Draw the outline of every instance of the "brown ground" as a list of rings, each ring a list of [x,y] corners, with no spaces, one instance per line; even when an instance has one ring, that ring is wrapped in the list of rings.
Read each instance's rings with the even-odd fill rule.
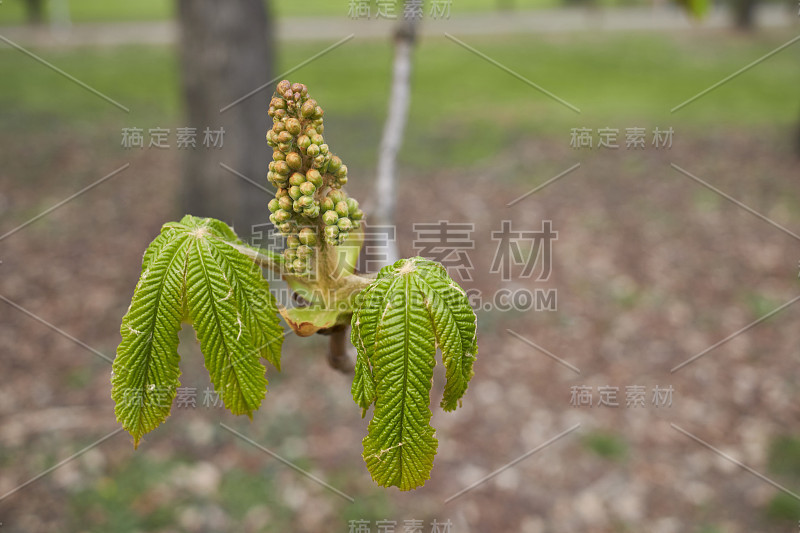
[[[178,410],[134,452],[128,436],[120,434],[0,503],[3,531],[110,530],[107,507],[75,504],[82,490],[110,501],[124,470],[138,460],[164,466],[127,506],[134,516],[146,516],[167,505],[175,514],[159,531],[348,531],[346,519],[394,520],[422,519],[453,520],[453,532],[516,531],[532,532],[682,531],[791,531],[765,519],[763,510],[778,490],[670,427],[672,423],[782,484],[792,482],[767,470],[769,442],[800,424],[796,387],[800,374],[798,308],[794,305],[673,374],[669,369],[800,294],[797,284],[800,244],[791,237],[670,168],[672,161],[793,231],[800,231],[796,159],[776,132],[713,132],[702,138],[679,137],[672,151],[571,151],[566,143],[526,140],[490,164],[465,172],[433,172],[402,176],[400,243],[404,256],[413,254],[410,221],[475,222],[474,280],[464,285],[490,294],[501,287],[557,288],[558,312],[481,313],[477,372],[461,409],[449,414],[433,411],[440,444],[432,478],[424,488],[408,494],[374,488],[359,454],[366,423],[349,396],[349,382],[325,366],[322,339],[287,339],[282,375],[271,374],[270,393],[252,423],[215,409]],[[178,162],[174,152],[145,151],[98,157],[90,141],[30,140],[4,135],[5,152],[0,171],[1,234],[129,161],[131,168],[0,242],[0,294],[112,358],[143,251],[162,223],[173,218]],[[0,495],[117,428],[109,395],[110,364],[9,305],[0,306],[0,345],[4,350],[0,402]],[[505,218],[521,229],[538,229],[541,219],[550,219],[560,235],[554,249],[553,275],[547,283],[524,280],[505,283],[488,271],[496,245],[487,237]],[[242,470],[255,476],[270,475],[278,491],[264,495],[264,504],[239,512],[216,495],[226,474]],[[306,468],[357,499],[350,505],[217,426],[221,421]],[[620,386],[621,408],[570,407],[570,386]],[[578,423],[581,428],[448,504],[444,499]],[[202,389],[208,384],[191,334],[183,332],[184,384]],[[617,460],[600,457],[584,441],[599,431],[627,444],[627,453]],[[508,209],[505,204],[580,160],[580,169]],[[581,369],[579,376],[505,332],[510,328]],[[646,408],[624,408],[624,388],[630,385],[647,386]],[[649,403],[653,386],[674,387],[672,408],[656,408]],[[434,404],[443,391],[440,378],[433,387]]]

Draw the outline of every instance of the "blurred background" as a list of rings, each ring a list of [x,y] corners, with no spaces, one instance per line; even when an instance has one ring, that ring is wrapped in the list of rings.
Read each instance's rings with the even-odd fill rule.
[[[251,239],[266,238],[267,103],[281,75],[306,84],[326,111],[325,139],[350,168],[348,190],[371,211],[380,141],[390,99],[395,32],[409,6],[389,2],[332,0],[198,1],[3,0],[0,6],[0,488],[1,531],[204,532],[234,531],[373,532],[711,532],[796,531],[800,518],[800,331],[799,327],[800,179],[800,20],[797,2],[738,0],[680,5],[661,0],[467,0],[408,2],[417,11],[408,118],[397,163],[397,244],[404,257],[435,247],[461,285],[491,304],[496,295],[556,290],[557,307],[480,305],[477,371],[461,409],[446,414],[434,408],[439,450],[430,481],[410,494],[374,486],[360,456],[367,423],[350,397],[350,379],[326,365],[326,339],[286,337],[282,373],[270,371],[268,397],[251,422],[216,405],[191,327],[182,331],[182,384],[196,393],[134,451],[129,435],[117,431],[110,394],[110,366],[145,248],[164,223],[188,213],[221,217]],[[515,231],[538,231],[547,220],[557,232],[549,277],[525,277],[515,262],[509,278],[496,270],[503,220]],[[418,223],[468,224],[471,242],[422,244]],[[224,428],[220,422],[319,478],[354,500],[329,490]],[[438,366],[431,398],[435,407],[443,389],[443,374]],[[601,391],[617,390],[617,406],[600,404]]]

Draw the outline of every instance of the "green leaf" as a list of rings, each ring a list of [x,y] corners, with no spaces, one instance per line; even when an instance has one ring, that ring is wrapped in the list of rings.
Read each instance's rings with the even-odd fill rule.
[[[431,426],[430,392],[437,345],[442,351],[447,378],[442,406],[446,411],[454,409],[463,395],[473,374],[472,366],[477,352],[475,317],[464,292],[450,278],[440,264],[420,258],[403,259],[381,271],[376,280],[359,295],[352,321],[353,330],[351,340],[357,350],[356,373],[351,392],[356,403],[365,410],[374,402],[375,411],[364,441],[364,458],[374,481],[383,486],[398,486],[402,491],[420,487],[429,477],[438,444]]]
[[[264,398],[267,384],[264,367],[258,359],[262,356],[280,370],[280,352],[283,336],[277,312],[277,305],[261,272],[239,249],[242,243],[229,227],[220,221],[187,216],[178,223],[165,224],[160,235],[151,243],[144,255],[142,273],[130,307],[121,326],[122,339],[113,367],[112,396],[116,403],[117,418],[132,435],[137,446],[142,436],[159,425],[168,417],[179,381],[178,331],[183,320],[190,320],[196,331],[212,381],[227,407],[235,414],[251,414]]]
[[[191,238],[187,234],[166,228],[150,245],[145,255],[146,266],[143,270],[128,311],[123,319],[120,331],[122,337],[112,369],[112,397],[116,403],[115,412],[117,419],[134,438],[134,443],[137,447],[142,436],[162,423],[168,417],[179,379],[178,334],[184,314],[184,281]]]
[[[236,301],[236,283],[230,276],[230,270],[223,267],[223,261],[214,246],[203,238],[195,239],[190,253],[187,280],[189,316],[196,331],[210,376],[216,390],[221,394],[224,404],[235,414],[249,414],[258,407],[265,394],[266,387],[265,368],[259,362],[257,349]]]
[[[257,349],[258,353],[280,371],[280,354],[284,335],[278,317],[278,307],[275,299],[269,289],[269,284],[262,276],[260,267],[250,261],[234,248],[229,246],[227,241],[209,240],[208,244],[214,252],[213,256],[218,260],[218,264],[224,268],[226,275],[231,282],[235,292],[235,300],[239,313],[244,319],[252,337],[253,346]]]
[[[477,352],[476,317],[463,290],[448,276],[443,266],[438,264],[421,266],[420,270],[425,274],[420,276],[418,282],[425,297],[425,305],[431,316],[431,321],[437,344],[441,351],[447,379],[441,406],[446,411],[455,410],[474,373],[472,368]]]

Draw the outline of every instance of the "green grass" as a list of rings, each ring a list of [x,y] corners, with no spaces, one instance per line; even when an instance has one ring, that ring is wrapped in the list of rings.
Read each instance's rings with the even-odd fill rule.
[[[597,455],[608,460],[618,462],[622,461],[627,457],[628,451],[628,444],[619,436],[614,434],[601,432],[594,432],[584,436],[582,440],[583,446]]]
[[[767,458],[768,468],[771,475],[778,476],[780,480],[788,480],[787,486],[793,490],[800,480],[800,437],[793,435],[784,435],[776,438],[771,442]],[[785,522],[798,523],[800,519],[800,503],[793,497],[782,492],[776,492],[766,505],[764,509],[764,514],[767,519],[776,522]]]
[[[293,512],[285,504],[282,497],[283,492],[277,481],[284,467],[280,465],[269,465],[254,471],[245,471],[237,467],[223,471],[218,489],[207,495],[194,494],[183,488],[171,488],[175,483],[181,461],[152,459],[145,455],[134,454],[129,461],[114,469],[108,476],[100,478],[85,487],[70,494],[70,521],[68,530],[131,532],[176,530],[180,525],[180,513],[188,508],[202,509],[215,506],[233,523],[240,523],[249,511],[258,506],[267,506],[271,512],[270,525],[277,531],[288,531],[292,529]]]
[[[50,125],[67,123],[71,126],[85,127],[111,121],[133,126],[141,119],[155,120],[159,118],[171,120],[178,116],[180,94],[178,84],[177,59],[171,49],[152,47],[124,47],[116,49],[96,49],[76,51],[41,50],[36,52],[44,59],[129,109],[129,114],[20,52],[7,49],[0,50],[0,58],[9,73],[0,85],[0,97],[4,110],[0,123],[4,129],[43,129]]]
[[[411,113],[401,163],[410,167],[466,167],[530,139],[546,137],[569,143],[571,127],[630,127],[674,127],[676,143],[685,135],[719,135],[732,128],[783,128],[797,119],[799,103],[797,97],[799,46],[787,49],[674,114],[669,109],[785,42],[790,35],[777,33],[750,39],[721,34],[672,36],[663,34],[630,33],[599,36],[569,35],[553,37],[527,36],[468,38],[468,43],[581,109],[580,115],[445,38],[424,38],[416,52]],[[177,61],[171,48],[137,46],[101,50],[59,51],[50,49],[37,52],[50,62],[131,109],[129,115],[16,50],[0,49],[0,59],[5,67],[4,84],[0,84],[1,128],[7,131],[40,131],[62,126],[74,131],[101,126],[116,130],[108,142],[119,144],[119,127],[180,127],[180,92]],[[296,71],[291,77],[306,82],[326,109],[328,142],[352,165],[372,165],[386,109],[392,53],[389,43],[378,41],[366,45],[355,40]],[[328,43],[307,42],[280,50],[279,70],[285,70],[323,49]]]
[[[768,464],[770,472],[774,474],[783,476],[788,479],[800,481],[800,436],[780,436],[773,440],[770,446],[768,457]]]
[[[800,521],[800,503],[793,497],[782,492],[778,492],[769,501],[765,509],[765,516],[772,521],[796,524]]]
[[[74,528],[101,527],[105,530],[122,532],[157,529],[173,523],[175,501],[154,501],[146,509],[130,503],[145,499],[154,488],[166,482],[165,469],[175,467],[176,462],[151,461],[142,455],[137,455],[109,476],[100,478],[88,486],[70,495],[71,526]]]
[[[719,527],[715,525],[703,525],[698,527],[695,531],[697,532],[695,533],[722,533],[723,530]]]
[[[172,0],[137,0],[133,2],[124,2],[101,0],[62,0],[69,5],[69,17],[74,22],[140,21],[144,20],[163,20],[173,16],[176,2]],[[25,0],[4,0],[0,6],[0,24],[8,25],[26,22]],[[45,2],[45,14],[49,17],[52,12],[52,6],[54,2]]]
[[[74,22],[107,22],[163,20],[174,16],[176,0],[138,0],[134,2],[111,2],[100,0],[68,0],[70,19]],[[270,8],[275,15],[281,17],[348,17],[350,6],[350,0],[272,0]],[[562,3],[558,0],[452,0],[450,7],[451,16],[497,11],[499,5],[511,5],[514,11],[559,7]],[[0,6],[0,25],[20,24],[26,22],[25,0],[4,0]],[[598,0],[600,5],[620,5],[643,4],[642,0]],[[424,18],[431,18],[431,0],[426,0],[424,4]],[[370,12],[374,18],[378,12],[375,0],[371,0]],[[52,11],[52,7],[48,4],[46,12],[49,16]],[[402,12],[398,7],[394,13],[399,16]],[[574,0],[573,4],[580,4],[583,0]]]

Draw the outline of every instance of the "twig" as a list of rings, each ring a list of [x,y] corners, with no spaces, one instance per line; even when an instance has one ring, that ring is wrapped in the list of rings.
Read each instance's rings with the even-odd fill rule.
[[[338,326],[331,329],[329,333],[329,349],[327,355],[327,361],[332,368],[342,373],[350,375],[354,373],[355,365],[354,357],[349,348],[349,343],[347,342],[349,326]]]
[[[388,114],[384,129],[380,148],[375,191],[373,219],[376,225],[391,226],[395,224],[396,195],[396,160],[403,140],[410,102],[410,83],[412,68],[412,54],[416,38],[417,24],[415,17],[408,17],[399,23],[395,32],[395,51]],[[399,256],[396,243],[387,239],[383,244],[386,252],[386,264],[391,264],[398,260]]]

